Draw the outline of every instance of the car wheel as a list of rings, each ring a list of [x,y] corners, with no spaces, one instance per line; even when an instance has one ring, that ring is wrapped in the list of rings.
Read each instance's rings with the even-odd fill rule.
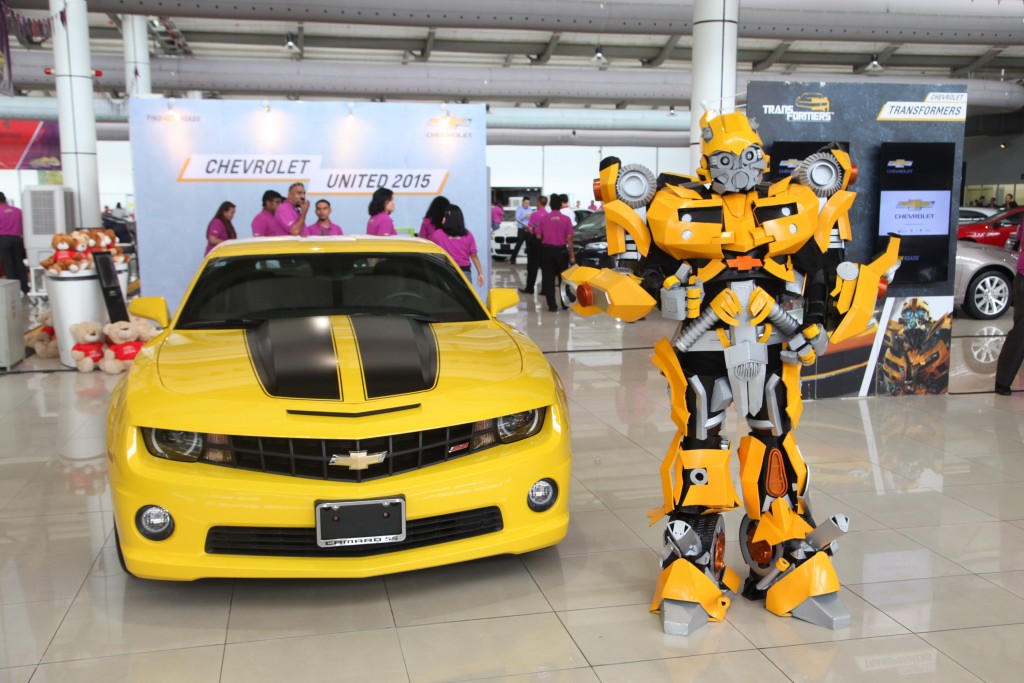
[[[964,311],[973,318],[985,320],[997,318],[1003,315],[1011,305],[1011,282],[1009,276],[997,270],[989,270],[976,275],[969,284],[963,304]]]
[[[116,525],[114,526],[114,543],[118,560],[123,571],[128,575],[134,577],[134,574],[127,568],[123,554]]]
[[[964,340],[963,347],[963,356],[966,366],[978,376],[990,376],[995,373],[998,357],[1005,342],[1005,334],[1002,329],[992,326],[986,326],[976,330],[970,338]]]

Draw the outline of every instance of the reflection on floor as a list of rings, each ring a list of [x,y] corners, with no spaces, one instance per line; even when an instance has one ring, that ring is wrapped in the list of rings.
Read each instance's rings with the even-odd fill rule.
[[[852,531],[841,541],[836,563],[854,625],[838,633],[767,614],[759,604],[736,598],[724,623],[708,625],[689,638],[665,637],[647,607],[656,574],[661,529],[646,527],[645,511],[659,500],[657,468],[672,431],[664,382],[650,363],[650,346],[673,327],[653,317],[633,325],[548,312],[542,298],[526,296],[518,309],[501,317],[534,337],[561,375],[571,396],[574,472],[571,533],[558,547],[535,553],[365,581],[204,581],[182,585],[140,581],[122,575],[112,547],[104,436],[105,405],[117,377],[34,372],[55,362],[27,362],[0,380],[0,683],[64,681],[462,681],[843,681],[925,679],[929,681],[1016,681],[1024,661],[1024,424],[1024,392],[1003,398],[992,393],[995,356],[1010,321],[955,321],[950,394],[908,398],[832,399],[807,402],[799,433],[800,448],[812,467],[813,500],[819,517],[841,511],[852,517]],[[523,286],[523,268],[496,267],[496,286]],[[726,557],[737,571],[743,564],[734,544]],[[735,534],[740,516],[728,514],[729,534]],[[729,432],[743,434],[734,416]]]

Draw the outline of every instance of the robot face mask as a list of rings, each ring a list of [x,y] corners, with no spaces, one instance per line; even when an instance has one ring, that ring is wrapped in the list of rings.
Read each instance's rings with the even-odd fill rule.
[[[917,299],[913,299],[906,304],[901,312],[901,321],[904,326],[904,335],[910,344],[914,346],[919,345],[927,335],[933,321],[928,307]]]
[[[767,168],[767,161],[762,148],[755,144],[749,146],[738,154],[727,151],[719,151],[712,154],[707,160],[708,170],[712,183],[712,190],[719,194],[748,192],[756,187],[763,179],[763,175]]]

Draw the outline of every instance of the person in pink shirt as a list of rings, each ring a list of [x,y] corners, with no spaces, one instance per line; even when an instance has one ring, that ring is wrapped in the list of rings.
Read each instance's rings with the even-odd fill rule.
[[[437,196],[431,203],[422,221],[418,235],[420,238],[429,239],[433,232],[440,229],[444,219],[445,213],[451,204],[449,200],[443,196]]]
[[[366,234],[370,235],[387,236],[397,235],[390,215],[394,210],[395,206],[393,190],[385,188],[378,188],[374,193],[368,208],[370,218],[368,222]]]
[[[283,198],[276,190],[267,190],[263,195],[263,208],[260,213],[256,215],[251,224],[253,236],[258,237],[273,235],[276,231],[275,213]]]
[[[329,201],[325,199],[319,199],[315,205],[315,213],[318,219],[316,222],[305,227],[301,234],[302,237],[321,236],[339,236],[343,234],[341,227],[330,221],[330,217],[332,209]]]
[[[560,273],[575,261],[573,243],[573,225],[569,218],[562,214],[564,195],[552,194],[550,202],[551,212],[539,221],[536,227],[536,232],[540,237],[543,247],[541,266],[542,272],[542,291],[546,297],[549,311],[553,312],[557,311],[556,291],[560,284]]]
[[[459,206],[451,204],[444,217],[440,231],[436,230],[430,237],[431,241],[445,249],[469,279],[472,273],[471,264],[475,266],[478,274],[477,284],[481,286],[485,283],[474,237],[466,228],[463,214]]]
[[[540,269],[542,254],[542,245],[536,231],[536,225],[549,213],[547,209],[548,198],[542,195],[537,198],[537,209],[530,215],[527,228],[526,245],[527,273],[525,287],[519,289],[520,292],[527,294],[534,294],[537,276]]]
[[[212,249],[217,245],[228,240],[236,239],[237,235],[232,223],[236,211],[236,207],[232,202],[224,201],[219,207],[214,217],[209,224],[206,232],[207,244],[204,255],[209,254]]]
[[[0,191],[0,263],[4,267],[4,278],[20,280],[22,293],[28,293],[28,271],[24,263],[26,253],[24,247],[22,213],[20,209],[7,204],[6,196]]]
[[[502,206],[495,201],[491,210],[491,228],[493,232],[499,229],[504,216],[504,210]]]
[[[296,182],[289,187],[287,199],[280,204],[275,213],[276,232],[274,236],[298,236],[303,231],[310,202],[306,198],[306,191],[303,183]]]

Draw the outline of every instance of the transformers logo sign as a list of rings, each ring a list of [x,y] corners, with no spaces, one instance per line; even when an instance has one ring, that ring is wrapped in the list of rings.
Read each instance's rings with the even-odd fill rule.
[[[834,113],[831,109],[830,99],[822,93],[816,92],[805,92],[798,96],[792,105],[763,104],[762,109],[764,114],[772,116],[785,116],[787,121],[796,122],[831,122]]]

